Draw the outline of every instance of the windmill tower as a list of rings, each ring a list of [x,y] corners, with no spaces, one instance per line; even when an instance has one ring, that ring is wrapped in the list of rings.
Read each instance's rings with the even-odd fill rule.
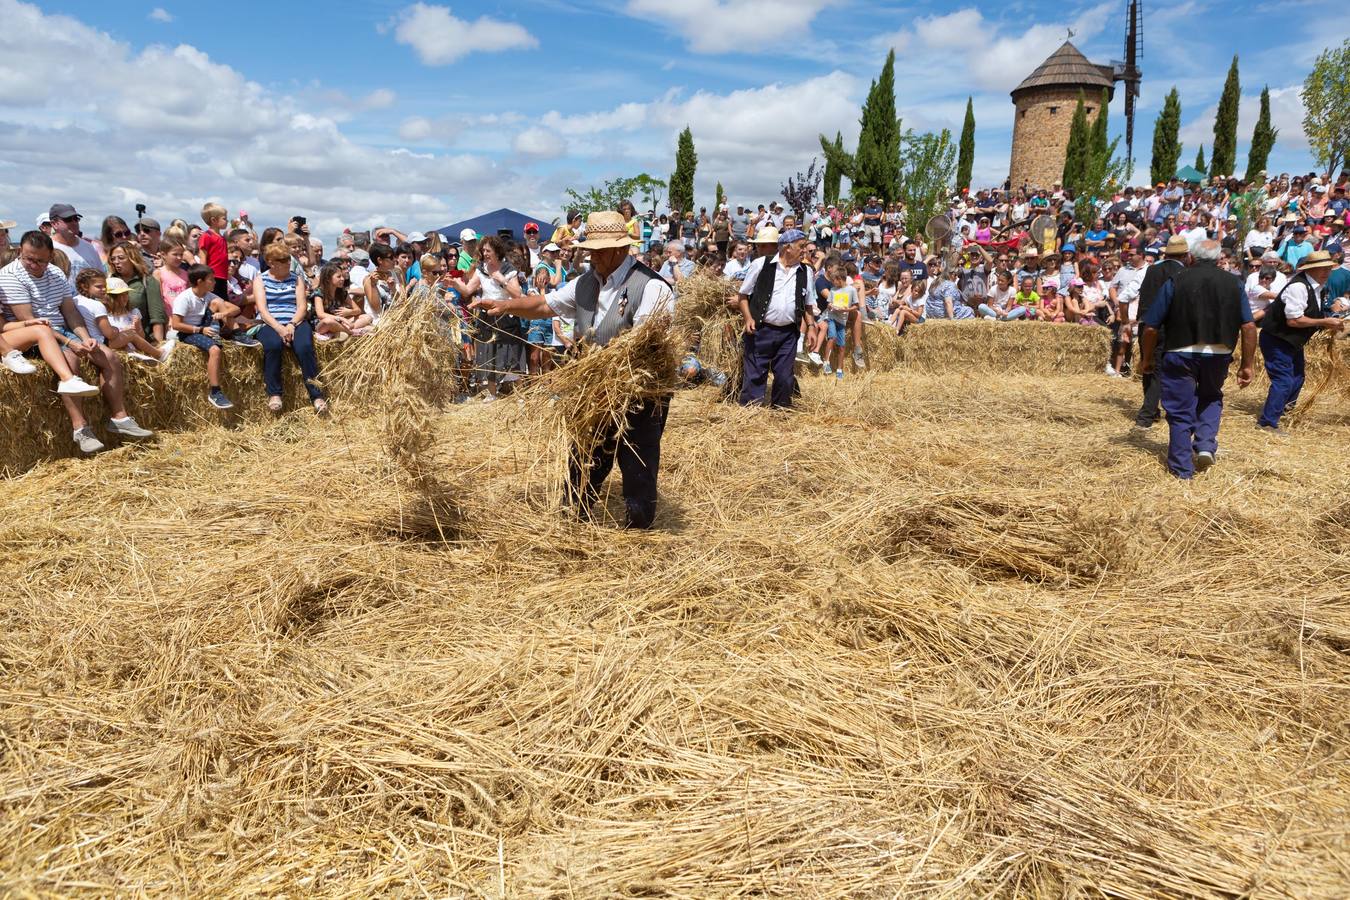
[[[1132,159],[1133,144],[1134,104],[1142,74],[1137,64],[1142,50],[1139,0],[1130,0],[1128,10],[1125,62],[1102,65],[1092,63],[1068,39],[1011,92],[1015,113],[1009,182],[1014,190],[1023,186],[1049,188],[1058,183],[1062,175],[1071,122],[1079,94],[1083,95],[1089,124],[1100,114],[1101,95],[1104,88],[1110,101],[1116,81],[1125,82],[1127,156]]]

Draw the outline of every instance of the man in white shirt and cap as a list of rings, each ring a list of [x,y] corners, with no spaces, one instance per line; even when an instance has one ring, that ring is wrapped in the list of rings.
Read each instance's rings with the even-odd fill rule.
[[[744,318],[743,380],[740,401],[742,405],[764,405],[768,376],[774,375],[769,405],[776,408],[790,408],[792,404],[797,346],[803,318],[810,324],[811,310],[810,298],[816,276],[803,260],[807,242],[805,233],[795,228],[784,232],[778,237],[778,255],[758,257],[747,269],[740,288],[740,310]]]
[[[547,295],[534,294],[494,301],[476,300],[471,306],[484,309],[493,315],[513,315],[532,320],[559,316],[572,326],[576,341],[602,345],[652,316],[674,312],[674,294],[669,284],[628,250],[634,241],[621,214],[610,211],[590,213],[586,225],[586,240],[575,245],[590,251],[591,269]],[[627,528],[650,529],[656,513],[660,446],[668,412],[669,396],[629,409],[622,433],[616,430],[604,435],[590,460],[572,459],[569,468],[568,498],[581,516],[587,516],[617,458],[622,475]]]

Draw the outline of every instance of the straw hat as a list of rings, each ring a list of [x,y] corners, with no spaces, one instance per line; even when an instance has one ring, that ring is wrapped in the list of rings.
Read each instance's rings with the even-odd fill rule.
[[[0,219],[0,229],[4,229],[6,230],[15,228],[18,223],[12,220],[6,220]]]
[[[628,230],[626,222],[621,213],[610,211],[599,211],[588,214],[585,228],[586,240],[575,244],[579,247],[591,250],[614,248],[627,248],[635,242]]]
[[[750,242],[754,244],[772,244],[777,245],[779,241],[779,233],[778,229],[772,226],[767,226],[763,228],[758,229],[754,237]]]
[[[1185,238],[1179,235],[1174,235],[1168,240],[1164,249],[1164,254],[1168,256],[1183,256],[1190,253],[1190,248],[1189,244]]]
[[[1326,251],[1319,250],[1311,253],[1304,257],[1298,265],[1297,272],[1303,272],[1323,268],[1333,268],[1338,265]]]

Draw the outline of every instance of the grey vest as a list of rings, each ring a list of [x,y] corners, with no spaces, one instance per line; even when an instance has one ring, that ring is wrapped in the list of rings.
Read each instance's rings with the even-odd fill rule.
[[[578,279],[574,295],[576,304],[574,336],[577,341],[585,340],[602,347],[623,331],[632,327],[646,287],[650,281],[655,280],[668,284],[659,274],[640,262],[635,262],[629,270],[621,287],[619,301],[611,305],[603,319],[596,322],[600,282],[594,270],[588,270]]]

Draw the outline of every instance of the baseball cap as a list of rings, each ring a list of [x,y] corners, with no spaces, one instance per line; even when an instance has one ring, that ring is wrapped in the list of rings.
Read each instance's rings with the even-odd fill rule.
[[[1307,227],[1302,224],[1296,224],[1292,230],[1296,233],[1301,232],[1307,232]]]
[[[123,279],[116,277],[107,277],[105,284],[105,292],[109,294],[129,293],[129,287]]]
[[[36,218],[35,225],[39,228],[50,223],[50,217],[48,213],[43,213]]]
[[[553,252],[557,252],[561,249],[556,243],[550,242],[542,248],[545,251]]]
[[[407,235],[407,242],[412,243],[425,242],[427,239],[426,235],[419,231],[415,231]]]
[[[71,204],[58,203],[51,206],[49,212],[49,216],[51,220],[74,218],[82,218]]]
[[[1327,253],[1332,254],[1343,253],[1343,246],[1339,243],[1334,242],[1332,243],[1328,243],[1324,248]]]
[[[136,224],[136,229],[138,232],[146,230],[153,230],[158,231],[162,230],[160,223],[156,219],[146,217],[139,220]]]
[[[523,233],[538,233],[540,229],[538,224],[533,222],[527,222],[523,229]]]
[[[460,233],[459,238],[462,243],[478,240],[480,236],[471,228],[464,228]]]
[[[1076,252],[1076,246],[1072,243],[1066,243],[1062,248],[1061,252],[1066,253]]]

